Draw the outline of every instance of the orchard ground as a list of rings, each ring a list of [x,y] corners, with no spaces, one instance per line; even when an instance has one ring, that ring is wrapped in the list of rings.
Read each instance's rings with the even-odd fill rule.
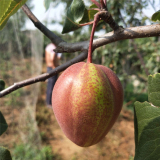
[[[116,122],[111,130],[103,140],[97,144],[93,146],[87,148],[83,148],[78,146],[73,143],[64,135],[57,122],[54,115],[53,111],[45,106],[45,100],[46,82],[42,82],[40,85],[40,91],[38,96],[38,100],[36,106],[36,120],[38,125],[38,129],[41,136],[43,146],[49,146],[52,148],[53,154],[57,155],[57,160],[61,159],[62,160],[121,160],[132,160],[134,156],[135,149],[134,138],[134,131],[133,112],[125,108],[123,108]],[[20,107],[13,107],[12,102],[8,103],[6,102],[11,100],[8,97],[2,98],[0,103],[1,107],[1,111],[6,119],[7,123],[8,123],[9,127],[5,133],[0,137],[0,144],[10,149],[10,150],[14,149],[15,144],[17,145],[22,143],[20,138],[19,121],[19,117],[21,113],[21,107],[23,107],[23,99],[19,100],[17,95],[17,101],[21,104],[18,104]],[[45,72],[45,66],[44,64],[42,72]],[[26,73],[26,76],[29,76],[29,74]],[[30,94],[28,91],[26,94]],[[23,89],[27,89],[27,87]],[[27,64],[27,59],[26,62]]]

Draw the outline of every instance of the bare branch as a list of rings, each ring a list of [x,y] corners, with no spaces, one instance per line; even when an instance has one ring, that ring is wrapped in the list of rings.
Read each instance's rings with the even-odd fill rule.
[[[49,73],[46,73],[31,79],[25,80],[21,82],[16,83],[8,88],[0,92],[0,97],[2,97],[14,91],[27,85],[28,85],[42,81],[43,81],[52,76],[64,70],[71,65],[80,61],[82,61],[87,58],[87,50],[89,43],[89,41],[85,42],[83,42],[72,44],[68,44],[64,42],[63,43],[63,47],[58,50],[59,51],[65,51],[63,50],[67,48],[68,53],[70,51],[79,50],[83,50],[83,54],[82,52],[80,55],[64,64],[56,68]],[[148,37],[160,36],[160,24],[155,24],[157,25],[153,25],[137,27],[127,28],[122,31],[124,32],[116,32],[118,33],[111,32],[104,35],[93,41],[93,50],[103,45],[122,40],[127,39],[141,38]]]
[[[160,24],[154,24],[156,25],[151,25],[135,27],[127,28],[123,29],[123,31],[118,32],[114,33],[114,32],[107,33],[107,34],[100,37],[96,40],[94,41],[93,46],[94,49],[106,44],[122,40],[127,39],[131,39],[140,38],[149,37],[160,36]]]
[[[104,45],[114,42],[127,39],[143,38],[148,37],[160,36],[160,24],[154,24],[156,25],[151,25],[135,27],[126,28],[122,30],[115,32],[110,32],[106,34],[101,36],[93,41],[93,49],[95,49]],[[55,51],[58,52],[65,52],[72,53],[72,52],[88,50],[89,42],[90,41],[83,41],[85,42],[69,43],[63,42],[58,45]]]
[[[80,55],[64,64],[60,66],[59,66],[53,70],[51,72],[40,75],[34,78],[32,78],[16,83],[13,85],[0,92],[0,97],[2,97],[18,89],[28,85],[42,81],[44,81],[50,77],[64,70],[70,66],[71,65],[80,61],[82,61],[87,58],[88,47],[89,45],[89,41],[80,42],[76,43],[70,43],[70,44],[63,41],[63,40],[48,29],[35,17],[26,5],[25,4],[22,8],[23,10],[26,14],[31,20],[38,29],[48,37],[51,41],[57,45],[56,52],[66,52],[70,53],[72,52],[79,51],[83,52]],[[148,37],[160,36],[160,24],[136,27],[126,28],[125,29],[118,26],[114,21],[107,11],[102,11],[103,14],[104,12],[104,18],[101,14],[103,20],[107,23],[110,24],[111,28],[115,31],[106,34],[94,40],[92,48],[93,50],[101,46],[114,42],[127,39],[141,38]],[[92,0],[92,2],[97,2],[94,0]]]
[[[118,11],[122,21],[125,26],[126,28],[127,26],[127,25],[121,13],[120,8],[118,8]]]
[[[64,42],[64,40],[63,40],[59,37],[56,35],[41,23],[35,16],[31,11],[26,4],[22,6],[22,9],[24,12],[33,23],[35,26],[36,27],[45,35],[57,46],[60,42]]]
[[[69,61],[62,65],[57,67],[50,72],[49,73],[45,73],[36,77],[32,78],[19,82],[15,83],[11,86],[5,89],[0,92],[0,98],[6,95],[7,95],[12,92],[16,90],[25,86],[33,84],[39,82],[44,81],[49,78],[58,73],[65,70],[67,68],[73,64],[84,60],[87,58],[87,51],[86,51],[84,52],[83,52],[78,56]]]
[[[101,6],[101,8],[106,10],[106,8],[107,10],[106,5],[103,0],[100,0]]]

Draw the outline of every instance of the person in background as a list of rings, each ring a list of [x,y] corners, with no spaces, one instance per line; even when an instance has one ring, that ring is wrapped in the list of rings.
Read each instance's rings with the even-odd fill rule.
[[[47,68],[47,72],[51,72],[50,71],[58,66],[59,66],[59,61],[62,55],[61,53],[55,53],[54,50],[56,47],[53,43],[51,43],[47,45],[45,49],[45,59]],[[46,98],[46,103],[48,108],[52,108],[51,101],[52,95],[52,91],[55,84],[58,78],[58,74],[57,74],[52,77],[48,79],[47,83]]]

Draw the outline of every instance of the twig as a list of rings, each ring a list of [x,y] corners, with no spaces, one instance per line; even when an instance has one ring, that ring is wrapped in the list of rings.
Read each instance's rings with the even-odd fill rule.
[[[156,24],[156,25],[145,26],[128,28],[124,29],[124,31],[115,33],[113,32],[108,33],[97,39],[93,41],[93,46],[92,50],[93,50],[103,45],[104,45],[121,40],[128,39],[140,38],[149,37],[160,36],[160,24]],[[72,60],[71,60],[64,64],[56,68],[52,71],[50,73],[46,73],[35,78],[33,78],[17,83],[14,85],[0,92],[0,97],[2,97],[12,92],[13,91],[23,87],[27,85],[35,83],[41,81],[43,81],[48,78],[52,76],[57,73],[61,72],[74,63],[81,61],[87,58],[87,51],[86,46],[88,47],[89,42],[80,42],[82,43],[70,44],[66,44],[65,42],[66,47],[68,47],[68,51],[71,51],[73,48],[74,50],[77,45],[80,50],[84,49],[84,52]],[[78,45],[79,44],[81,45]]]
[[[119,32],[110,32],[101,36],[100,36],[96,39],[94,39],[92,48],[95,49],[104,45],[114,42],[127,39],[143,38],[148,37],[160,36],[160,24],[155,24],[153,25],[140,26],[136,27],[125,28]],[[69,43],[63,42],[59,44],[55,50],[57,52],[63,53],[64,52],[72,53],[72,52],[88,50],[89,42],[90,41],[82,41],[84,42]]]
[[[26,4],[21,7],[24,12],[33,23],[35,26],[36,27],[45,35],[46,35],[56,46],[60,43],[65,41],[63,40],[59,37],[56,35],[41,23],[35,16],[31,11]]]
[[[64,70],[71,65],[80,61],[82,61],[87,58],[87,53],[88,49],[89,41],[75,43],[71,43],[69,44],[65,42],[59,37],[57,36],[43,25],[33,14],[25,4],[22,8],[23,10],[26,14],[31,20],[38,29],[48,37],[51,41],[57,45],[56,52],[67,52],[69,53],[77,51],[83,51],[80,55],[64,64],[60,66],[59,66],[50,72],[48,73],[43,74],[34,78],[32,78],[16,83],[13,85],[0,92],[0,97],[2,97],[14,91],[27,85],[28,85],[42,81],[44,81],[50,77]],[[160,26],[159,24],[146,26],[127,28],[123,29],[117,25],[110,14],[106,11],[102,11],[101,16],[101,17],[106,23],[110,24],[111,28],[115,31],[106,34],[93,41],[93,43],[92,50],[93,50],[103,45],[104,45],[121,40],[128,39],[140,38],[149,37],[160,36]],[[91,0],[94,1],[96,4],[96,0]]]
[[[101,6],[101,8],[106,10],[106,5],[103,0],[100,0]]]
[[[122,19],[124,26],[125,24],[125,29],[127,26],[127,25],[121,13],[120,8],[118,8],[118,12],[121,18],[121,21]]]
[[[69,61],[62,65],[57,67],[50,72],[49,73],[45,73],[34,78],[32,78],[19,82],[15,83],[11,86],[7,88],[0,92],[0,98],[6,95],[7,95],[12,92],[16,90],[25,86],[33,84],[39,82],[44,81],[50,77],[60,72],[65,70],[67,68],[73,64],[78,62],[81,61],[85,60],[87,57],[87,51],[86,51],[84,52],[83,52],[78,56]]]

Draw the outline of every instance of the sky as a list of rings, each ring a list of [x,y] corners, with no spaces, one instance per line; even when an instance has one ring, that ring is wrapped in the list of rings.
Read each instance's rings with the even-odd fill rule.
[[[55,7],[53,10],[53,7],[46,11],[44,5],[43,1],[45,0],[33,0],[32,3],[34,6],[34,7],[33,11],[32,11],[39,20],[43,23],[44,23],[44,20],[48,20],[46,21],[50,22],[52,18],[53,19],[54,16],[54,20],[57,21],[61,19],[61,14],[65,12],[66,11],[64,7],[62,6],[64,5],[59,4],[56,9]],[[57,24],[53,24],[55,25],[48,25],[47,27],[51,30],[56,30],[61,33],[62,29],[62,26]],[[148,9],[143,10],[144,14],[148,16],[149,17],[151,17],[154,12],[155,11],[151,8],[153,7],[149,7]],[[26,24],[26,28],[29,29],[35,29],[35,26],[33,24],[29,19]],[[160,8],[157,8],[157,10],[160,9]],[[158,4],[157,6],[159,6]],[[158,0],[157,1],[158,3]]]

